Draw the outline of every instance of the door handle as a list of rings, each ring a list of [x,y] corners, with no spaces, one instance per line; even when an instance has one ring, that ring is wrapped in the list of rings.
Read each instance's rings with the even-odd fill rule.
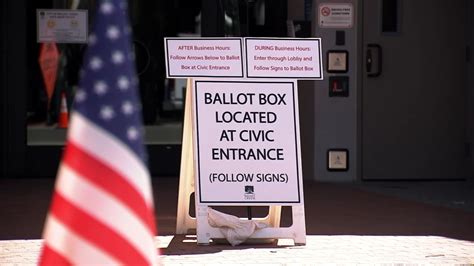
[[[378,44],[374,44],[372,43],[367,45],[366,60],[366,70],[368,74],[366,75],[369,77],[377,77],[381,75],[382,71],[382,47]],[[376,56],[373,55],[375,52]],[[376,69],[373,71],[371,70]]]

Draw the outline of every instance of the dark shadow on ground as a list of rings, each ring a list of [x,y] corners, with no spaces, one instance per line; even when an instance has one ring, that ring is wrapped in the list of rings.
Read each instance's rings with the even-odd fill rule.
[[[462,240],[474,241],[474,213],[465,211],[432,205],[366,191],[348,185],[311,182],[305,181],[304,189],[305,197],[306,226],[308,235],[364,235],[439,236]],[[0,179],[0,239],[40,239],[54,184],[54,179]],[[178,190],[178,178],[154,178],[152,181],[159,235],[174,235],[175,231]],[[289,208],[284,208],[282,215],[282,226],[291,226],[291,212]],[[247,209],[243,207],[236,213],[245,217]],[[262,209],[253,208],[255,216],[261,216]],[[225,248],[222,244],[215,248]],[[212,244],[209,249],[213,250]]]
[[[172,240],[166,248],[161,248],[160,250],[162,255],[193,255],[215,253],[221,252],[227,250],[235,250],[256,249],[273,249],[293,247],[293,245],[278,245],[277,241],[274,241],[246,243],[236,246],[231,246],[227,241],[223,240],[218,240],[217,242],[213,242],[208,245],[197,245],[196,236],[194,235],[175,235]],[[268,251],[272,253],[272,250]]]

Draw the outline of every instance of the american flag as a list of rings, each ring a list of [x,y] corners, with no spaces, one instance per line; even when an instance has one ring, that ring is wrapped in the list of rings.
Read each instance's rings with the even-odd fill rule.
[[[88,50],[85,55],[79,88],[76,93],[66,147],[58,173],[52,202],[44,230],[44,244],[39,261],[40,265],[84,264],[105,265],[117,264],[136,265],[157,265],[159,252],[153,243],[156,231],[153,202],[149,173],[146,166],[146,155],[142,140],[141,110],[137,96],[137,82],[134,64],[134,55],[131,48],[131,31],[128,22],[126,1],[98,1],[93,31],[89,38]]]

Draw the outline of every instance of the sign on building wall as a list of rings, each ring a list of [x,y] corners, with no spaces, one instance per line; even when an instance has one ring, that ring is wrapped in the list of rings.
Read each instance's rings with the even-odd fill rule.
[[[53,42],[58,43],[87,43],[88,37],[88,10],[69,10],[47,9],[38,9],[36,13],[37,15],[37,43],[44,43]]]
[[[353,20],[354,12],[353,5],[350,3],[320,3],[318,10],[318,15],[319,27],[324,28],[352,28],[353,24]]]
[[[289,205],[302,203],[302,184],[299,127],[297,99],[297,81],[243,80],[224,81],[214,80],[195,80],[193,94],[195,133],[195,154],[197,183],[196,188],[199,204],[220,205],[266,205],[284,204]]]

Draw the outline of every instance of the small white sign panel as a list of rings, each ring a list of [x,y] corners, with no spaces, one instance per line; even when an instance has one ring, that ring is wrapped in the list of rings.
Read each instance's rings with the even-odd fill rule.
[[[321,38],[315,38],[293,39],[271,38],[245,38],[247,67],[247,77],[252,78],[291,78],[319,80],[323,79],[323,75],[321,59]]]
[[[331,170],[347,170],[347,151],[345,150],[333,150],[328,152],[328,169]]]
[[[347,67],[348,56],[348,52],[346,51],[328,51],[327,70],[329,72],[346,72],[348,71]]]
[[[46,9],[37,9],[37,42],[40,43],[52,42],[59,43],[87,43],[88,31],[88,10],[68,10]]]
[[[318,11],[319,23],[319,27],[324,28],[352,28],[353,24],[353,5],[350,3],[321,3],[318,8],[319,12]]]
[[[223,39],[211,38],[165,38],[165,49],[167,78],[192,77],[243,77],[242,46],[242,38],[227,38]]]
[[[198,204],[217,205],[259,205],[263,204],[274,205],[296,205],[302,203],[302,182],[297,95],[297,81],[240,81],[196,80],[193,87],[195,136],[196,170],[198,183],[196,187],[197,199]]]

